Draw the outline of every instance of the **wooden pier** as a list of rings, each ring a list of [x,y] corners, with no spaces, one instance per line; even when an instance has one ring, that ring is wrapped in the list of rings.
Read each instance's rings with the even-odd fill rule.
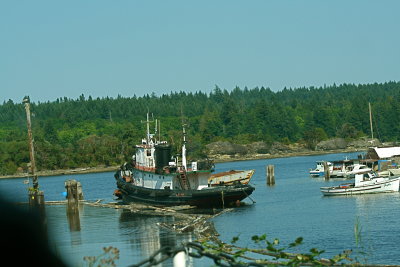
[[[214,210],[214,214],[199,214],[197,207],[184,205],[185,206],[159,207],[139,203],[131,204],[123,204],[116,202],[102,203],[101,199],[94,201],[78,200],[79,205],[85,205],[95,207],[119,209],[129,210],[131,212],[139,215],[156,216],[174,216],[177,220],[173,224],[165,223],[158,223],[159,226],[169,230],[181,233],[186,232],[192,232],[199,238],[206,238],[219,235],[215,229],[213,223],[208,220],[222,214],[233,210],[233,208]],[[65,205],[67,208],[67,213],[71,230],[79,231],[80,227],[76,222],[80,216],[77,208],[73,208],[68,204],[68,200],[64,200],[62,201],[48,201],[44,203],[47,205]]]

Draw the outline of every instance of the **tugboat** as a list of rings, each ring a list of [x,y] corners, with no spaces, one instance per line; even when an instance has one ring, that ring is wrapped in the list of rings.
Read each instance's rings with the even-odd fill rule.
[[[183,142],[181,155],[176,155],[172,158],[172,146],[165,141],[156,140],[157,128],[157,120],[156,123],[156,129],[154,134],[150,134],[150,126],[149,115],[147,112],[147,134],[140,144],[136,145],[136,151],[132,158],[132,162],[125,162],[114,175],[117,185],[116,196],[120,197],[124,203],[142,203],[157,206],[174,206],[187,205],[202,208],[216,208],[237,205],[242,200],[250,196],[255,189],[252,185],[237,182],[233,184],[222,184],[217,186],[213,186],[208,182],[214,170],[214,165],[212,161],[208,160],[187,162],[186,151],[186,134],[184,125],[183,127]]]

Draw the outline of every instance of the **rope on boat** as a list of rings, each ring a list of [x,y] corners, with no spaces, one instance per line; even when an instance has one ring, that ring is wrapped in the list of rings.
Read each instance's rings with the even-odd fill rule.
[[[253,203],[253,204],[256,203],[245,191],[242,187],[242,190],[246,195]]]
[[[223,209],[224,207],[224,192],[222,189],[221,193],[222,205]]]

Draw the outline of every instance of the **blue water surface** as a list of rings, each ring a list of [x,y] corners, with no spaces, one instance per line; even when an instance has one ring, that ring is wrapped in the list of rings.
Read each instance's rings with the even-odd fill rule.
[[[341,153],[335,154],[232,162],[216,164],[216,172],[234,169],[256,169],[251,184],[257,188],[250,197],[243,201],[248,204],[211,219],[222,240],[229,243],[233,237],[239,237],[238,246],[257,248],[259,245],[250,240],[252,236],[266,234],[269,240],[280,239],[280,246],[286,246],[298,237],[303,237],[303,244],[292,251],[297,252],[305,252],[314,247],[325,251],[322,257],[331,257],[349,249],[353,250],[352,256],[363,263],[376,264],[399,264],[400,253],[397,249],[400,241],[400,230],[396,222],[399,217],[400,193],[373,194],[353,196],[325,197],[320,193],[320,187],[334,185],[344,182],[335,178],[325,182],[324,178],[311,178],[308,173],[318,160],[338,160],[357,157],[358,153]],[[67,219],[65,205],[46,205],[46,212],[52,247],[70,266],[86,266],[83,257],[101,255],[103,247],[112,246],[120,249],[120,259],[116,262],[118,266],[126,266],[140,262],[162,247],[169,245],[173,246],[195,239],[191,233],[179,234],[167,230],[159,226],[160,222],[173,222],[174,218],[139,216],[127,211],[116,209],[95,207],[84,205],[80,207],[79,224],[78,228]],[[115,201],[112,194],[116,187],[112,172],[45,177],[39,177],[40,188],[44,191],[46,201],[64,200],[64,182],[68,179],[75,179],[81,182],[85,199],[93,201],[110,202]],[[0,179],[0,190],[7,199],[19,202],[27,202],[27,185],[22,177],[12,179]],[[274,165],[276,185],[266,186],[266,165]],[[192,266],[212,266],[214,261],[207,259],[192,259],[188,264]],[[168,260],[162,266],[172,266],[172,260]]]

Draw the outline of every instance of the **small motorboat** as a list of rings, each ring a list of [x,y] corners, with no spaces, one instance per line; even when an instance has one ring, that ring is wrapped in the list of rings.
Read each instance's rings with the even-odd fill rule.
[[[310,169],[310,171],[309,172],[311,177],[323,177],[325,174],[325,169],[324,164],[325,166],[325,161],[317,161],[316,163],[316,167],[314,169]],[[326,162],[326,163],[328,167],[330,172],[334,171],[333,170],[333,166],[331,162]]]
[[[343,177],[348,178],[353,178],[358,174],[364,174],[369,173],[373,170],[367,166],[363,164],[354,164],[349,166],[348,166],[343,174]]]
[[[384,177],[376,176],[374,173],[370,172],[368,173],[360,174],[356,174],[354,179],[354,183],[349,183],[341,184],[337,186],[327,187],[321,187],[320,190],[324,196],[347,195],[358,194],[377,193],[398,192],[400,184],[400,176],[394,177]]]

